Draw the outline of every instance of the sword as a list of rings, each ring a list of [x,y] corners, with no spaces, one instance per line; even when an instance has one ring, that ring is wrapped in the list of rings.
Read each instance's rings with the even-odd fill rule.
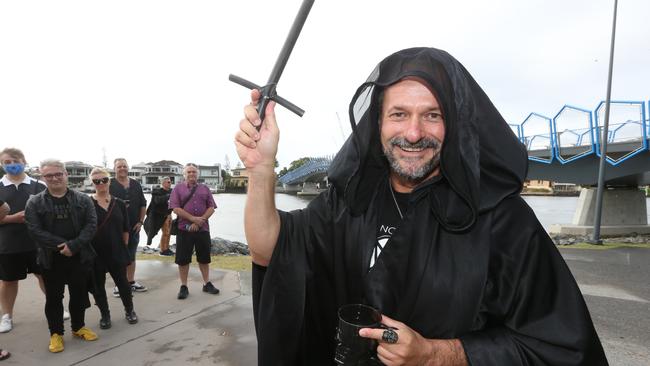
[[[302,117],[304,113],[302,109],[285,99],[277,95],[276,88],[279,80],[308,15],[315,0],[303,0],[302,4],[295,19],[270,75],[267,84],[261,87],[247,80],[233,74],[229,74],[229,80],[249,89],[260,89],[261,97],[257,106],[257,110],[262,121],[265,119],[265,109],[269,102],[273,100],[293,112]],[[261,129],[261,124],[256,129]]]

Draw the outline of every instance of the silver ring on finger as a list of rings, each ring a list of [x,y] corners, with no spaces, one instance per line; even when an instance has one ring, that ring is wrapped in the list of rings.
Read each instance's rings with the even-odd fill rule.
[[[397,342],[399,338],[397,332],[393,329],[387,329],[383,331],[382,336],[382,341],[387,342],[385,343],[393,344],[397,343]]]

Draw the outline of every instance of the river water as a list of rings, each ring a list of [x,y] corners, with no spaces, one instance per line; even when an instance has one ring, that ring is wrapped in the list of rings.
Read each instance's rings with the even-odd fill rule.
[[[246,198],[246,194],[238,194],[221,193],[212,195],[218,207],[209,220],[211,238],[216,236],[233,241],[246,242],[243,227],[243,215]],[[276,205],[279,209],[287,211],[304,208],[310,202],[311,198],[306,198],[285,194],[276,194]],[[145,246],[148,238],[142,229],[140,240],[140,246]],[[152,246],[157,247],[159,243],[160,233],[153,239]],[[145,194],[145,197],[149,203],[151,199],[151,194]],[[171,243],[175,242],[175,238],[171,238]]]
[[[246,198],[246,194],[235,194],[222,193],[213,195],[218,207],[214,214],[209,220],[211,236],[242,242],[246,243],[243,227],[243,213]],[[532,207],[543,227],[547,230],[554,224],[571,224],[579,197],[528,196],[524,196],[524,200]],[[287,211],[304,208],[311,199],[285,194],[276,194],[276,204],[278,208]],[[143,230],[141,234],[140,246],[146,244],[146,235]],[[157,247],[159,242],[159,235],[153,239],[153,246]],[[145,195],[149,203],[151,195]],[[650,198],[646,203],[650,206]]]

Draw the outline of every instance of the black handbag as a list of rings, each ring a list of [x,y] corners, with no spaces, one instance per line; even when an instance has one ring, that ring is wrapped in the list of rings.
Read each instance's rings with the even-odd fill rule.
[[[178,214],[174,220],[172,220],[170,231],[170,235],[178,235],[179,231],[178,224],[178,219],[179,221]],[[179,207],[184,209],[184,207],[187,204],[194,194],[198,186],[198,184],[192,188],[192,189],[189,196],[184,201]]]

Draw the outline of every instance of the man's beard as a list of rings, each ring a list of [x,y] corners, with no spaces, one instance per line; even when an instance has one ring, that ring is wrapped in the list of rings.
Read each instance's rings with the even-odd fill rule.
[[[424,138],[415,143],[410,143],[402,137],[394,137],[388,141],[388,146],[383,146],[383,151],[387,159],[392,170],[400,177],[411,182],[420,182],[440,166],[440,158],[441,142],[435,138]],[[433,148],[433,157],[429,160],[418,166],[413,165],[418,159],[403,158],[399,159],[392,153],[395,147],[410,149],[420,149]],[[406,162],[405,167],[399,162]]]

